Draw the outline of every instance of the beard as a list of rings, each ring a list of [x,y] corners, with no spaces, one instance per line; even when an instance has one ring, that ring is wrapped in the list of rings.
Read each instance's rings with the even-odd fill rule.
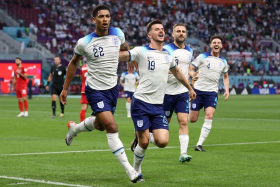
[[[18,66],[21,64],[17,63],[15,64]]]

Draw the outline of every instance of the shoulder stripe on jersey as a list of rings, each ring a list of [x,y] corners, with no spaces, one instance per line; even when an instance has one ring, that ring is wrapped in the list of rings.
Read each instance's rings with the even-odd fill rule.
[[[74,51],[75,54],[79,56],[83,56],[82,55]]]
[[[192,65],[196,68],[198,67],[192,63],[190,64]]]
[[[128,62],[131,62],[131,55],[130,51],[128,51],[129,53],[129,58]]]
[[[168,69],[172,69],[176,67],[176,65],[170,68]]]

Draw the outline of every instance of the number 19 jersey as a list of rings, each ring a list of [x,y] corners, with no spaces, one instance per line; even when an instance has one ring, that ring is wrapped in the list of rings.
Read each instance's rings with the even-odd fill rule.
[[[143,46],[137,47],[129,51],[130,55],[130,61],[138,61],[139,75],[140,75],[139,84],[134,94],[135,98],[151,104],[162,104],[165,93],[167,83],[168,73],[169,69],[174,68],[176,65],[168,51],[164,49],[161,51],[153,49],[148,46]]]
[[[78,40],[76,47],[74,48],[74,52],[78,55],[83,55],[86,57],[87,61],[88,74],[87,75],[86,83],[90,88],[98,90],[107,90],[113,88],[117,83],[117,72],[120,47],[125,41],[124,33],[118,28],[114,28],[110,27],[109,30],[108,35],[104,36],[99,36],[95,33],[92,33]]]

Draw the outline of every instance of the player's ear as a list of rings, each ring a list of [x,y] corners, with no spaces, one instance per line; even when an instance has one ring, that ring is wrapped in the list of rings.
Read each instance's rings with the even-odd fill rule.
[[[95,24],[96,24],[96,20],[95,17],[92,17],[92,19],[94,23]]]
[[[147,35],[150,40],[151,38],[151,34],[149,32]]]
[[[174,32],[172,32],[172,36],[174,39]]]

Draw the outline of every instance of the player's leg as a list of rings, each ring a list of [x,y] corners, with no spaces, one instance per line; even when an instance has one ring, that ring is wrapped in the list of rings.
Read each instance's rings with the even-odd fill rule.
[[[28,108],[27,93],[27,89],[25,89],[27,88],[23,89],[19,92],[21,92],[21,97],[23,101],[25,111],[24,114],[25,117],[28,117]]]
[[[88,104],[81,104],[82,106],[81,105],[80,118],[80,122],[84,121],[85,119],[86,113],[87,107],[88,109]]]
[[[155,109],[152,109],[153,105],[146,103],[133,97],[132,100],[131,110],[132,118],[134,124],[134,128],[136,132],[137,136],[137,140],[138,144],[137,143],[134,149],[134,168],[135,168],[137,172],[142,173],[141,168],[142,163],[149,143],[149,137],[150,119],[150,113]],[[140,181],[144,181],[143,177]]]
[[[209,134],[211,130],[212,126],[212,122],[213,116],[215,112],[218,98],[217,95],[217,93],[213,92],[207,92],[206,95],[204,102],[205,114],[204,124],[203,124],[198,142],[197,142],[195,150],[198,151],[205,151],[202,147],[203,142],[205,141]]]
[[[126,99],[126,103],[127,117],[130,118],[131,118],[131,110],[130,112],[131,108],[131,96],[132,96],[131,92],[125,91]]]
[[[82,122],[75,127],[77,125],[72,125],[73,129],[82,128],[86,129],[88,131],[96,129],[100,130],[102,128],[106,128],[108,144],[112,152],[117,159],[123,167],[132,182],[137,182],[140,176],[130,164],[128,161],[123,144],[119,138],[118,128],[113,115],[117,102],[118,94],[118,90],[117,86],[109,90],[105,90],[101,91],[92,89],[86,85],[86,93],[89,104],[93,110],[93,114],[96,115],[96,121],[94,117],[87,118]],[[66,136],[66,144],[69,139],[72,143],[71,137],[68,136],[69,130]],[[73,140],[73,134],[69,133],[71,134]]]
[[[61,94],[59,93],[58,92],[58,91],[56,87],[53,86],[55,85],[52,85],[51,90],[51,97],[52,103],[51,103],[53,115],[52,114],[51,118],[55,118],[56,116],[56,98],[57,100],[56,95]]]
[[[52,105],[52,109],[53,115],[51,117],[51,118],[55,118],[56,116],[56,94],[52,94],[51,97],[52,102],[51,105],[52,103],[51,107]]]
[[[61,118],[64,117],[64,112],[65,104],[64,106],[60,100],[60,105],[61,111],[60,116]],[[57,96],[59,97],[60,93],[61,94],[63,87],[63,86],[62,84],[58,90],[58,92]]]
[[[179,125],[179,132],[180,150],[180,154],[179,161],[182,162],[189,161],[191,160],[191,156],[187,154],[187,152],[189,141],[188,119],[189,113],[189,93],[187,92],[184,93],[176,95],[175,99],[174,100],[176,101],[175,110],[176,115],[177,113],[177,118]]]
[[[21,94],[19,90],[16,90],[17,97],[18,101],[18,105],[20,110],[20,114],[17,115],[17,117],[21,117],[24,116],[23,104]]]
[[[88,101],[87,101],[85,93],[83,93],[81,94],[81,98],[80,102],[82,106],[81,105],[80,118],[80,122],[84,121],[85,119],[86,111],[88,107]]]

